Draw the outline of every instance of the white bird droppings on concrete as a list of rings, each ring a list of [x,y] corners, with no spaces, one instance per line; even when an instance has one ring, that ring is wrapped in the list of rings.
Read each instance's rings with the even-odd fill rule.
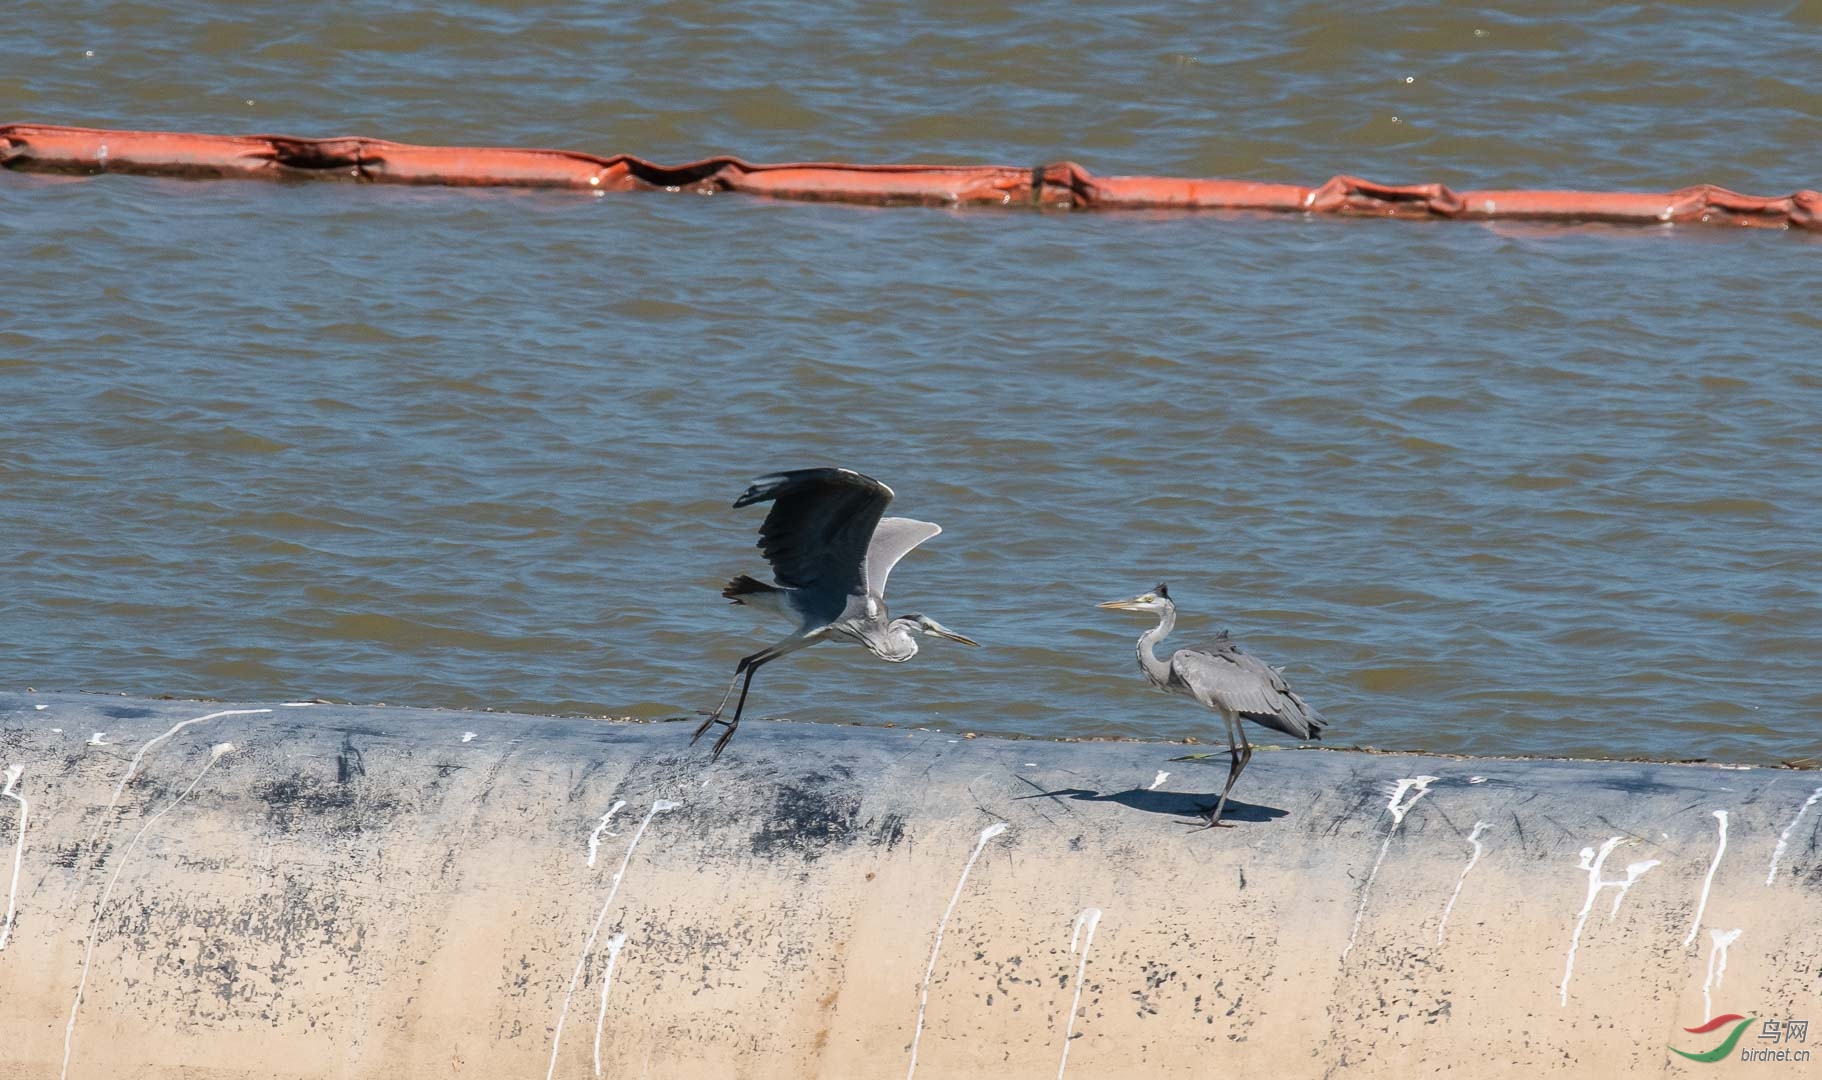
[[[947,922],[957,906],[972,868],[989,840],[1006,831],[1009,826],[1007,822],[995,822],[982,829],[973,850],[965,863],[950,901],[938,925],[932,950],[923,981],[910,1055],[907,1080],[915,1076],[917,1057],[928,999],[930,981],[939,952]]]
[[[4,919],[0,919],[0,951],[4,949],[9,940],[15,917],[15,908],[17,889],[22,863],[23,848],[30,803],[14,789],[24,770],[24,765],[13,764],[6,771],[4,788],[0,790],[0,796],[12,799],[19,803],[19,816],[13,868]]]
[[[1770,862],[1766,882],[1768,886],[1774,883],[1777,873],[1779,863],[1787,850],[1790,838],[1805,813],[1822,798],[1822,786],[1818,786],[1801,806],[1790,823],[1783,831],[1775,846]]]
[[[1489,823],[1477,820],[1468,839],[1472,847],[1471,857],[1461,873],[1454,890],[1442,913],[1437,932],[1437,943],[1439,947],[1443,944],[1444,932],[1453,907],[1458,899],[1467,877],[1482,855],[1483,847],[1480,841],[1481,833],[1491,827]]]
[[[613,973],[619,956],[626,943],[626,935],[622,932],[617,932],[607,941],[608,962],[603,976],[601,993],[593,1051],[594,1069],[596,1076],[601,1076],[603,1071],[600,1054],[600,1048],[609,993],[612,983]]]
[[[551,1056],[546,1079],[551,1080],[555,1074],[562,1033],[569,1007],[583,971],[593,955],[594,943],[616,896],[631,858],[648,826],[657,813],[677,808],[678,804],[670,800],[660,799],[654,801],[630,840],[620,865],[613,877],[608,894],[584,942],[583,947],[562,1002],[553,1035]]]
[[[1154,779],[1147,790],[1157,790],[1168,778],[1170,774],[1168,771],[1158,771]]]
[[[234,749],[233,743],[225,742],[212,746],[208,760],[184,790],[169,803],[147,819],[116,861],[114,870],[96,903],[91,921],[79,983],[66,1026],[64,1054],[60,1076],[67,1080],[73,1045],[73,1034],[86,986],[86,980],[90,969],[100,922],[112,890],[134,850],[151,826],[184,801],[197,786],[210,769],[225,755]],[[160,738],[166,738],[185,724],[180,724]]]
[[[1742,935],[1743,928],[1738,928],[1725,932],[1710,928],[1711,946],[1707,975],[1703,987],[1705,1020],[1712,1018],[1713,1014],[1710,996],[1711,990],[1720,986],[1725,973],[1727,948]]]
[[[470,731],[463,731],[460,741],[465,744],[477,739],[477,733]]]
[[[1613,903],[1610,909],[1609,922],[1613,921],[1616,917],[1622,901],[1632,885],[1649,870],[1661,864],[1660,860],[1652,859],[1628,864],[1626,870],[1627,878],[1623,881],[1606,883],[1614,886],[1616,890]]]
[[[1430,784],[1438,780],[1438,776],[1425,776],[1397,780],[1390,795],[1387,810],[1392,813],[1395,826],[1402,823],[1405,816],[1428,791]],[[1402,801],[1407,791],[1412,792],[1408,802]]]
[[[1686,949],[1695,941],[1701,921],[1704,915],[1713,882],[1727,845],[1728,810],[1714,810],[1713,814],[1718,824],[1718,836],[1717,847],[1704,881],[1692,923],[1683,945]]]
[[[1605,862],[1615,848],[1625,841],[1625,837],[1612,837],[1603,842],[1598,854],[1592,846],[1581,849],[1578,868],[1588,872],[1588,888],[1583,906],[1579,912],[1566,958],[1565,972],[1559,989],[1561,1005],[1567,1006],[1567,990],[1572,974],[1580,938],[1597,895],[1602,888],[1614,887],[1619,890],[1609,915],[1610,921],[1616,916],[1621,902],[1629,888],[1650,869],[1660,864],[1658,859],[1628,864],[1626,879],[1607,881],[1600,878]]]
[[[624,800],[616,800],[603,816],[591,834],[588,843],[588,853],[586,865],[591,868],[595,865],[600,838],[614,815],[626,805]]]
[[[1429,790],[1429,785],[1440,778],[1426,775],[1396,780],[1388,800],[1387,809],[1393,816],[1393,822],[1387,833],[1363,889],[1348,941],[1341,959],[1346,960],[1355,944],[1374,883],[1389,849],[1390,842],[1407,814]],[[1412,792],[1409,801],[1405,801],[1406,792]]]
[[[101,831],[112,818],[112,813],[127,785],[136,774],[144,756],[157,745],[170,739],[186,727],[211,720],[229,716],[269,714],[271,710],[266,708],[221,711],[178,722],[165,732],[143,744],[130,761],[128,768],[117,785],[101,817],[101,823],[90,837],[88,847],[92,852],[99,840]]]
[[[1071,949],[1072,954],[1077,952],[1078,940],[1086,930],[1086,940],[1082,942],[1073,998],[1066,1026],[1065,1037],[1057,1077],[1062,1080],[1073,1035],[1073,1024],[1079,1008],[1086,965],[1094,934],[1103,913],[1099,908],[1089,907],[1082,910],[1076,918],[1072,932]]]

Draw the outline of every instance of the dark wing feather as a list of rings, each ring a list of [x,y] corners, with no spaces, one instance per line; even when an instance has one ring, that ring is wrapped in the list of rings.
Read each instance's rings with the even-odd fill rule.
[[[1180,650],[1171,657],[1172,674],[1199,700],[1213,707],[1224,707],[1251,721],[1300,739],[1318,739],[1326,721],[1288,686],[1280,673],[1256,657],[1243,651],[1224,632],[1205,648]]]
[[[865,557],[870,539],[894,493],[886,485],[854,471],[835,467],[787,471],[760,478],[733,504],[737,508],[768,501],[773,505],[759,531],[758,545],[772,567],[779,586],[842,595],[865,591]]]

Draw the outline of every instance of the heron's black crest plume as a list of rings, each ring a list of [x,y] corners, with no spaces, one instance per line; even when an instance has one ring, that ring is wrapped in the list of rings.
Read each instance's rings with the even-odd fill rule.
[[[1160,582],[1153,591],[1157,596],[1166,599],[1170,599],[1170,595],[1165,584]]]

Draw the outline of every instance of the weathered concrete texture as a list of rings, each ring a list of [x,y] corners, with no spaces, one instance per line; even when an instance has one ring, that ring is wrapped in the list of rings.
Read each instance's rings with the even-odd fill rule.
[[[963,740],[937,732],[751,723],[714,767],[684,727],[376,708],[153,702],[73,695],[0,694],[0,767],[13,766],[0,811],[0,896],[14,913],[0,958],[0,1078],[55,1077],[68,1077],[593,1077],[633,1077],[1106,1077],[1510,1075],[1518,1069],[1597,1078],[1686,1066],[1666,1045],[1706,1051],[1720,1038],[1681,1032],[1718,1013],[1822,1020],[1822,802],[1803,810],[1818,774],[1619,763],[1503,761],[1325,752],[1260,752],[1243,781],[1236,829],[1189,831],[1178,822],[1215,793],[1226,769],[1169,761],[1180,746]]]

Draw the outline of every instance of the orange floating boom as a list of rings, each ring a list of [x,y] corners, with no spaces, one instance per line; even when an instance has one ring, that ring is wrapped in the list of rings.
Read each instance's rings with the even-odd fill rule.
[[[330,179],[419,185],[521,187],[616,191],[642,189],[739,192],[778,198],[886,205],[990,205],[1080,209],[1226,210],[1480,220],[1705,224],[1822,229],[1822,193],[1806,189],[1784,197],[1752,197],[1707,184],[1665,193],[1617,193],[1529,190],[1454,191],[1441,184],[1387,185],[1343,175],[1316,187],[1235,180],[1133,176],[1097,177],[1070,161],[1033,168],[994,166],[861,165],[834,163],[754,164],[727,156],[668,167],[628,155],[601,156],[558,150],[421,146],[357,137],[310,139],[276,135],[239,136],[96,129],[19,123],[0,125],[0,166],[21,171],[92,175],[109,172],[208,179]]]

